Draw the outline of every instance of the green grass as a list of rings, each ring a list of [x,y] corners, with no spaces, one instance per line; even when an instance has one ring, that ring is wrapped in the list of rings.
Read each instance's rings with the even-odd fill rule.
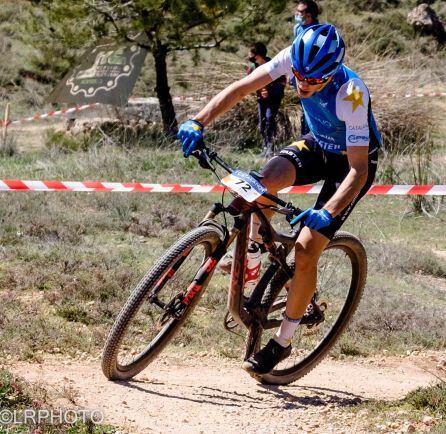
[[[420,388],[408,394],[404,401],[410,406],[417,410],[426,410],[434,414],[438,414],[442,419],[446,419],[446,383],[442,383],[426,388]]]
[[[361,412],[367,411],[367,420],[370,429],[378,425],[385,426],[389,429],[389,422],[396,422],[400,427],[410,423],[416,428],[416,432],[424,432],[427,428],[429,432],[442,434],[446,426],[446,383],[442,382],[437,384],[427,387],[419,388],[407,394],[403,399],[396,401],[390,401],[370,400],[356,407],[355,410]],[[432,419],[427,424],[422,420],[427,417]]]
[[[9,409],[22,408],[27,405],[32,405],[32,399],[28,392],[24,390],[26,387],[24,382],[13,378],[9,373],[3,370],[0,370],[0,408],[5,409]]]
[[[20,358],[39,358],[42,353],[52,353],[58,349],[73,355],[82,352],[98,355],[110,326],[133,286],[160,254],[180,236],[198,223],[213,202],[220,199],[220,195],[93,193],[54,192],[50,193],[3,193],[0,197],[0,233],[2,262],[0,268],[0,295],[4,313],[0,319],[0,352]],[[443,349],[446,336],[441,321],[446,304],[446,296],[430,279],[445,280],[445,261],[433,253],[431,249],[446,250],[442,218],[432,219],[404,214],[411,206],[408,197],[367,197],[360,204],[344,227],[361,237],[367,246],[369,258],[369,282],[353,325],[343,338],[336,354],[368,355],[387,350],[398,355],[412,349]],[[185,160],[177,150],[136,147],[130,150],[100,145],[85,152],[65,153],[54,148],[0,159],[0,178],[165,182],[214,183],[214,179],[192,159]],[[223,330],[228,278],[217,273],[192,319],[173,343],[194,351],[210,351],[230,357],[241,357],[244,340]],[[241,168],[261,168],[262,161],[249,152],[235,153],[222,149],[222,156]],[[287,199],[304,208],[313,204],[314,196],[288,196]]]

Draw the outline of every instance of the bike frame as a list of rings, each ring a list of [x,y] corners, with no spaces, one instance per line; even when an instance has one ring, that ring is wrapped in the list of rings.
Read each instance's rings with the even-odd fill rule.
[[[280,321],[274,320],[267,321],[267,316],[270,306],[262,304],[262,297],[269,282],[277,271],[282,268],[291,278],[293,274],[286,262],[286,258],[293,249],[300,229],[293,231],[290,235],[278,232],[273,227],[256,203],[250,204],[237,197],[228,208],[224,209],[221,204],[215,204],[213,208],[206,216],[201,225],[219,225],[214,219],[219,212],[241,206],[245,209],[238,215],[234,216],[234,225],[227,235],[226,239],[223,243],[224,249],[218,249],[206,262],[198,274],[196,283],[209,277],[213,270],[208,269],[207,263],[211,257],[215,268],[216,264],[226,252],[230,245],[235,241],[235,247],[232,265],[227,307],[233,319],[238,325],[248,328],[261,326],[262,329],[277,327]],[[245,296],[243,290],[245,282],[246,255],[249,241],[250,225],[252,213],[259,218],[261,223],[260,228],[265,247],[268,252],[271,263],[263,275],[249,298]],[[208,270],[203,275],[202,270]]]
[[[218,227],[224,236],[224,240],[204,263],[196,275],[193,281],[184,294],[183,305],[188,306],[211,277],[218,263],[227,251],[231,244],[235,241],[235,250],[232,264],[227,306],[229,312],[236,324],[249,330],[253,336],[260,336],[261,330],[276,327],[280,324],[281,320],[268,320],[267,316],[273,302],[269,305],[262,302],[262,298],[269,282],[281,267],[291,279],[293,273],[286,261],[287,256],[293,249],[301,227],[294,230],[289,234],[277,232],[263,213],[258,203],[249,203],[237,195],[226,209],[222,203],[215,203],[199,226],[210,225]],[[259,235],[261,235],[271,263],[249,297],[244,295],[246,259],[252,214],[256,215],[260,221]],[[205,146],[196,156],[203,168],[210,169],[215,173],[215,169],[211,164],[212,160],[231,174],[234,169],[218,157],[215,152],[211,152]],[[266,192],[263,196],[281,207],[271,206],[274,211],[287,215],[300,214],[301,210]],[[234,224],[231,230],[217,222],[214,218],[222,212],[227,212],[234,217]],[[256,337],[252,341],[247,343],[245,358],[249,357],[260,342]]]

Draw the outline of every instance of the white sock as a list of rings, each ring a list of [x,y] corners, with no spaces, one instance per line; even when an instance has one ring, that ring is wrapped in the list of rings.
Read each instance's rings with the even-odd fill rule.
[[[287,347],[290,345],[296,329],[301,321],[301,318],[297,319],[290,319],[284,312],[283,317],[284,317],[280,327],[276,334],[274,335],[273,339],[283,347]]]
[[[257,216],[253,215],[252,213],[251,220],[250,234],[249,236],[250,240],[257,242],[259,244],[263,244],[263,240],[259,233],[259,230],[261,223]]]

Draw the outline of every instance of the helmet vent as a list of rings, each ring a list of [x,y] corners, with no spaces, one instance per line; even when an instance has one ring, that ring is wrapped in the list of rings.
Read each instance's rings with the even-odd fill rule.
[[[319,78],[323,78],[336,73],[343,61],[345,52],[345,45],[341,37],[334,26],[327,24],[321,24],[312,26],[296,37],[292,47],[292,62],[294,68],[306,77]]]
[[[309,63],[310,63],[314,60],[317,55],[319,51],[319,47],[315,46],[312,46],[311,49],[309,57]]]
[[[304,53],[304,44],[301,43],[299,46],[299,58],[302,59],[303,59]]]
[[[317,70],[327,64],[331,58],[333,54],[327,54],[311,69],[316,70]],[[333,68],[332,67],[331,65],[330,67],[323,70],[325,72],[323,73],[328,72],[327,69],[329,70]]]

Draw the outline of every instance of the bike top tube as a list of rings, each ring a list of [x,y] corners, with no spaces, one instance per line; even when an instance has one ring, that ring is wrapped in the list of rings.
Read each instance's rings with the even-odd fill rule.
[[[216,151],[211,150],[205,146],[204,142],[202,142],[198,150],[191,154],[198,159],[200,166],[204,168],[213,171],[215,174],[215,168],[211,164],[211,162],[215,162],[221,167],[229,173],[233,173],[236,169],[219,157]],[[278,197],[268,192],[262,193],[262,196],[270,200],[278,205],[282,207],[287,208],[294,213],[300,214],[301,210],[290,203],[284,201]],[[258,181],[262,181],[259,178]]]

